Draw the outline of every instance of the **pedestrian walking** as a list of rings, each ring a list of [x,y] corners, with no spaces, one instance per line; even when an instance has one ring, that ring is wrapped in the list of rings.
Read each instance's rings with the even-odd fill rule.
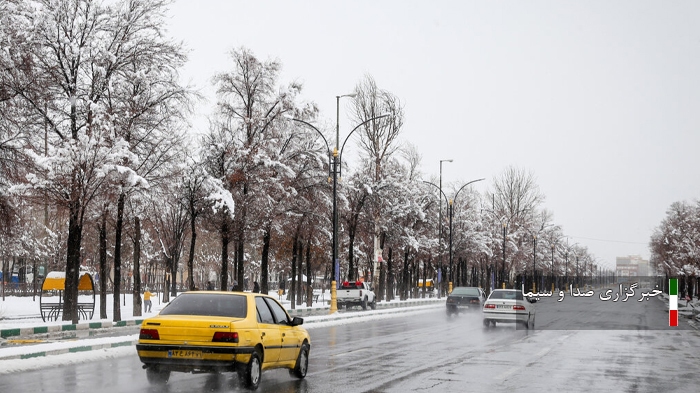
[[[148,287],[146,287],[143,295],[145,312],[151,312],[152,305],[152,301],[151,300],[152,294],[148,289]]]
[[[254,283],[253,292],[256,293],[260,293],[260,287],[258,282],[256,280]]]

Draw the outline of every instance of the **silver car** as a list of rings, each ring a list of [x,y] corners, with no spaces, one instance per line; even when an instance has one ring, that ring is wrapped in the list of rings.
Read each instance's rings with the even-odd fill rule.
[[[521,324],[527,329],[535,329],[535,306],[530,302],[529,298],[525,299],[521,290],[509,289],[495,289],[490,294],[483,307],[483,323],[485,327],[496,326],[496,323],[512,323]]]

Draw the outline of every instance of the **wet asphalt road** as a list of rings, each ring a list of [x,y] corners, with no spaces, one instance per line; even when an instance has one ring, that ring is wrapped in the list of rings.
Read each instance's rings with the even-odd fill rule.
[[[289,376],[286,370],[263,371],[259,392],[439,392],[447,391],[536,392],[584,391],[589,392],[693,392],[700,381],[696,371],[700,368],[700,357],[694,353],[700,346],[700,336],[696,330],[629,330],[571,329],[551,330],[560,319],[573,319],[580,325],[582,312],[591,316],[585,319],[594,326],[609,326],[607,314],[591,311],[594,299],[578,299],[564,307],[550,299],[538,303],[537,331],[528,331],[504,325],[484,330],[479,313],[447,318],[442,308],[417,314],[325,327],[308,326],[313,341],[307,377],[301,381]],[[2,376],[0,383],[0,392],[230,392],[245,391],[234,374],[211,375],[173,374],[165,387],[150,387],[134,350],[134,355]],[[625,306],[625,313],[636,320],[665,321],[668,315],[660,301]]]

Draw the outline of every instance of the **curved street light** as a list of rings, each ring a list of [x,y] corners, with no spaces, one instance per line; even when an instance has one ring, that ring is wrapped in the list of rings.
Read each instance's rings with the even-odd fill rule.
[[[356,126],[346,137],[343,142],[340,149],[339,160],[339,164],[340,166],[339,173],[342,178],[342,157],[345,145],[354,131],[371,121],[391,116],[391,113],[385,113],[369,119],[364,121]],[[337,150],[337,143],[336,148]]]
[[[453,273],[453,207],[453,203],[461,191],[469,185],[476,182],[485,180],[485,178],[481,178],[479,179],[473,180],[463,185],[455,194],[452,199],[449,199],[439,186],[427,181],[422,181],[425,183],[438,188],[448,205],[449,213],[449,253],[448,288],[448,293],[451,293],[453,285],[454,274]],[[439,243],[441,240],[441,231],[439,234]],[[440,228],[442,225],[440,216],[440,218]],[[439,206],[442,207],[442,201]]]
[[[318,128],[302,119],[292,118],[290,120],[298,122],[308,126],[315,130],[323,139],[326,144],[329,155],[329,167],[331,168],[333,181],[333,208],[332,217],[333,215],[332,264],[331,299],[330,310],[331,314],[337,312],[337,283],[339,279],[338,238],[337,184],[338,170],[340,164],[339,149],[339,100],[343,97],[354,97],[356,94],[345,94],[347,95],[336,96],[337,102],[336,143],[332,153],[332,166],[331,163],[331,153],[328,143],[326,139]],[[382,114],[382,115],[370,118],[357,125],[348,135],[347,139],[352,133],[363,125],[371,121],[391,115],[389,114]]]
[[[439,209],[439,216],[438,239],[439,243],[438,248],[439,255],[438,262],[438,275],[440,275],[440,270],[442,267],[442,259],[441,261],[442,251],[441,249],[442,245],[442,217],[441,212],[442,202],[442,198],[440,198]],[[450,201],[442,190],[441,186],[436,185],[433,183],[426,181],[422,181],[425,183],[433,186],[437,188],[447,204]],[[439,299],[441,295],[441,288],[438,288],[438,293],[437,295]],[[443,161],[447,160],[440,160],[441,165]],[[441,178],[440,183],[441,185]]]

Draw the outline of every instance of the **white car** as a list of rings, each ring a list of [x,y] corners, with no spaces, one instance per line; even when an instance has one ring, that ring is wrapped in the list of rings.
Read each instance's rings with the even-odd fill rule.
[[[512,323],[521,324],[527,329],[535,329],[535,316],[536,310],[530,299],[525,299],[521,290],[509,289],[495,289],[490,294],[483,307],[483,323],[485,327],[496,326],[496,323]]]

